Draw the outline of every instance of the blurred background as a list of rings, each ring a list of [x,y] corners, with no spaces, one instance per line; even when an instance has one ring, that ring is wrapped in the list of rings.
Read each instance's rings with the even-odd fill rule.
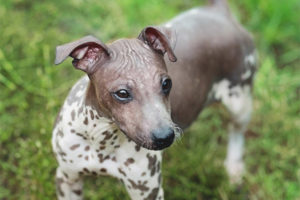
[[[95,35],[106,42],[122,37],[136,37],[144,26],[163,23],[180,12],[207,2],[198,0],[116,0],[112,1],[96,0],[42,0],[38,1],[24,0],[0,0],[0,199],[55,199],[54,173],[57,165],[52,152],[50,142],[52,128],[55,117],[70,88],[83,73],[73,69],[70,59],[58,66],[53,66],[55,46],[74,40],[89,34]],[[166,200],[247,199],[300,199],[300,27],[300,0],[229,0],[230,8],[235,16],[254,36],[260,59],[260,67],[256,77],[254,88],[254,110],[252,120],[246,134],[247,139],[245,153],[246,173],[242,185],[238,187],[231,186],[223,166],[226,151],[227,137],[226,125],[229,118],[226,111],[222,106],[214,105],[204,111],[193,125],[186,132],[183,139],[164,152],[163,173],[163,182]],[[109,177],[87,178],[84,191],[86,199],[129,199],[125,189],[119,181]]]

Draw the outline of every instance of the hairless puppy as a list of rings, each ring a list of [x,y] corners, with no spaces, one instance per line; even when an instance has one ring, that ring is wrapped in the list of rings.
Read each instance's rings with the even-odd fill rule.
[[[203,108],[215,101],[222,102],[231,114],[231,121],[229,125],[229,143],[225,166],[232,182],[240,181],[243,170],[243,153],[244,133],[250,118],[252,107],[251,88],[256,66],[256,54],[252,38],[246,30],[234,20],[229,11],[225,0],[211,0],[208,6],[192,9],[177,16],[165,24],[144,28],[136,39],[121,39],[106,45],[98,39],[92,36],[87,36],[76,41],[57,47],[55,64],[59,64],[69,56],[73,58],[72,64],[87,74],[74,85],[60,111],[55,124],[53,132],[52,144],[59,166],[56,173],[57,195],[59,199],[67,199],[74,200],[83,198],[83,177],[87,175],[111,175],[123,182],[131,198],[135,200],[143,200],[164,199],[161,178],[161,163],[162,159],[161,150],[171,145],[181,135],[181,129],[187,128],[197,117]]]

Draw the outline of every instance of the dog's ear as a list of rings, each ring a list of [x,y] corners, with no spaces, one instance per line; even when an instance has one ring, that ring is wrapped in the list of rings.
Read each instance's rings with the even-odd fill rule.
[[[95,64],[104,60],[108,59],[111,51],[110,50],[106,45],[96,38],[92,36],[87,36],[78,40],[62,45],[56,47],[56,56],[55,63],[56,65],[61,63],[69,56],[73,58],[73,59],[72,63],[74,67],[83,71],[89,74],[93,73],[96,69],[96,65]]]
[[[167,53],[169,60],[175,63],[177,59],[173,51],[175,47],[176,41],[176,32],[168,28],[162,27],[157,28],[155,27],[151,27],[151,26],[143,29],[138,37],[141,40],[151,47],[151,48],[160,53],[164,55],[166,53]]]

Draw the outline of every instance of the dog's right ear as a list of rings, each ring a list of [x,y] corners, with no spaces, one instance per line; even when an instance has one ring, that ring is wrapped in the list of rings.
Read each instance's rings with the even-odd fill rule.
[[[69,56],[73,58],[73,59],[72,63],[74,67],[83,71],[89,74],[95,72],[97,68],[95,64],[106,60],[107,58],[108,60],[111,53],[110,49],[102,42],[96,38],[92,36],[87,36],[78,40],[62,45],[56,47],[56,56],[55,63],[56,65],[61,63]]]

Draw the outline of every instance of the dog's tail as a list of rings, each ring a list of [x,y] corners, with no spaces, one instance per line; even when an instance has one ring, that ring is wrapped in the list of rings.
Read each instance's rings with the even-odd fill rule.
[[[227,0],[208,0],[208,3],[212,6],[216,8],[222,12],[227,15],[231,15],[230,12],[229,7],[228,5]]]

